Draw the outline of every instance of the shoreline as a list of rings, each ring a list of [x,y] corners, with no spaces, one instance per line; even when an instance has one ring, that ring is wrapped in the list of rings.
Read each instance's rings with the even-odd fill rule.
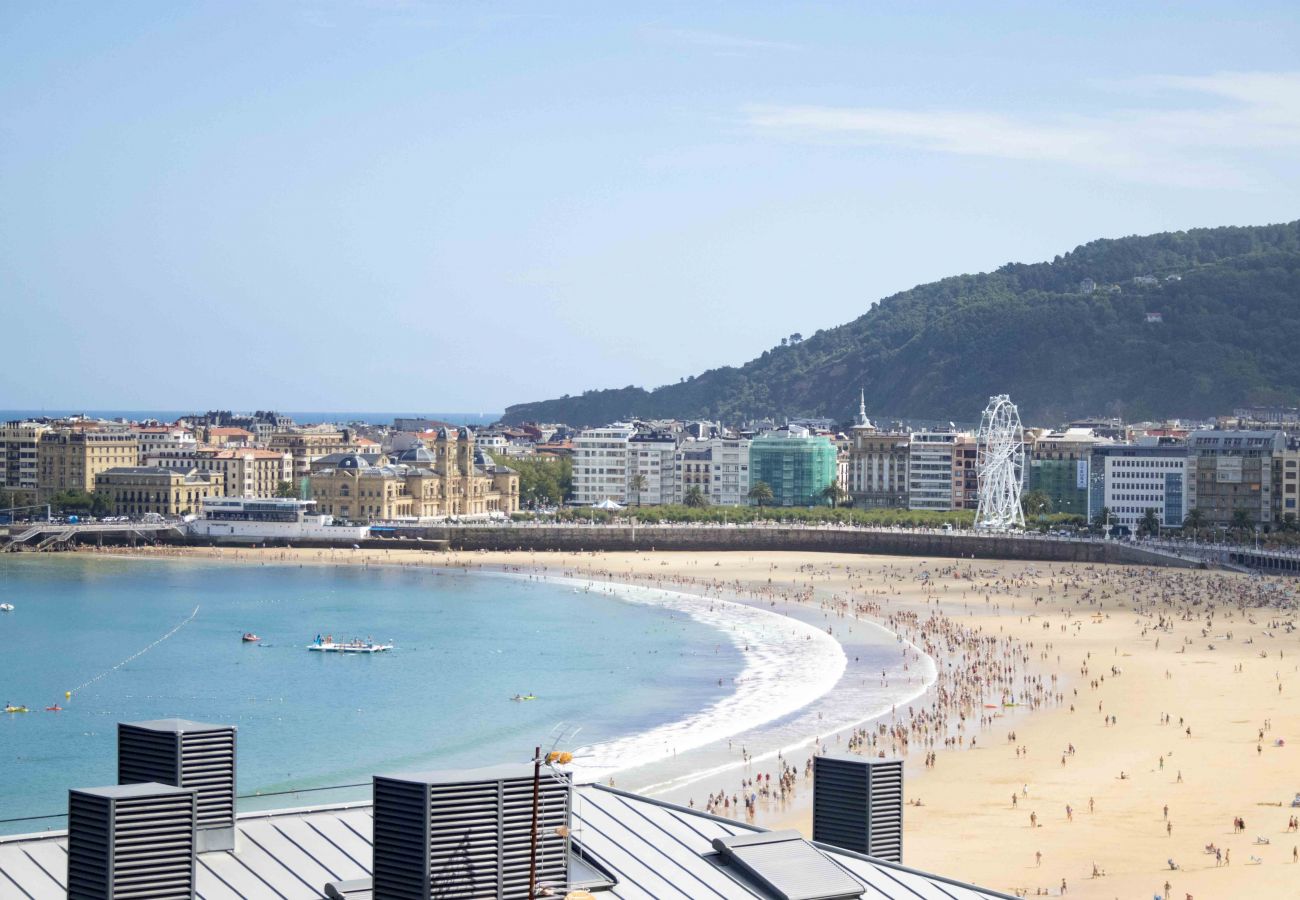
[[[941,665],[939,684],[883,727],[861,729],[828,748],[886,752],[907,750],[904,863],[1023,896],[1060,896],[1097,898],[1193,895],[1196,899],[1294,895],[1300,868],[1300,809],[1289,806],[1300,786],[1295,745],[1300,739],[1300,709],[1292,699],[1300,680],[1300,587],[1283,579],[1214,572],[1084,563],[939,559],[757,550],[721,552],[487,552],[439,554],[372,551],[305,551],[301,559],[350,565],[392,563],[462,570],[523,569],[694,591],[707,598],[728,590],[757,601],[797,607],[838,632],[867,617],[911,639]],[[782,761],[754,815],[760,824],[809,830],[808,782],[797,762]],[[736,798],[751,774],[743,769],[692,786]],[[283,551],[238,550],[240,559],[272,561]],[[720,810],[735,819],[746,815],[729,804]]]
[[[646,759],[616,764],[608,757],[573,769],[579,781],[618,782],[618,786],[685,805],[694,805],[698,794],[691,786],[744,772],[750,775],[758,764],[793,760],[800,769],[826,745],[841,742],[854,730],[887,717],[929,693],[938,679],[938,666],[912,640],[870,619],[855,619],[876,635],[875,649],[896,644],[920,658],[928,669],[919,686],[885,686],[892,696],[876,700],[881,704],[867,712],[827,723],[815,707],[829,697],[843,707],[848,662],[844,636],[827,634],[816,620],[818,610],[782,597],[782,609],[737,590],[710,594],[704,585],[655,585],[573,571],[557,573],[545,567],[485,564],[481,554],[393,559],[377,559],[378,551],[272,548],[141,548],[127,551],[117,547],[80,550],[96,557],[137,560],[200,559],[236,564],[269,566],[298,565],[382,567],[423,567],[512,578],[526,578],[575,589],[594,590],[620,602],[661,604],[664,597],[678,601],[665,604],[730,639],[747,661],[735,678],[737,689],[721,701],[642,731],[578,748],[582,755],[619,746],[643,747],[659,733],[671,733],[688,724],[703,721],[746,691],[741,681],[754,674],[753,655],[732,630],[736,623],[700,615],[700,607],[734,606],[750,617],[794,624],[807,640],[834,647],[842,659],[833,679],[812,692],[784,696],[781,711],[738,723],[732,729]],[[783,816],[811,801],[804,793],[792,791],[779,812]],[[748,821],[769,825],[771,808],[757,806]],[[795,734],[772,734],[769,727],[782,722],[795,729]],[[770,744],[757,752],[744,752],[752,744]],[[755,650],[770,653],[773,647],[759,645]],[[891,668],[891,677],[903,674]],[[809,721],[815,712],[819,721]]]
[[[756,723],[687,750],[697,756],[693,768],[682,769],[671,750],[631,766],[609,766],[610,776],[588,775],[587,780],[613,781],[649,795],[767,827],[781,827],[811,814],[811,757],[824,752],[869,752],[900,756],[910,772],[918,765],[908,748],[919,738],[925,745],[974,743],[978,735],[965,735],[965,717],[985,697],[969,698],[942,712],[935,709],[944,668],[913,630],[920,620],[880,621],[883,607],[869,602],[850,603],[838,594],[827,598],[810,589],[738,581],[730,586],[674,573],[666,581],[662,573],[598,570],[584,564],[614,554],[560,553],[466,551],[435,555],[426,551],[364,550],[221,547],[115,549],[82,551],[119,558],[202,558],[253,565],[299,564],[374,567],[418,567],[532,578],[572,586],[601,586],[604,592],[623,602],[638,602],[622,592],[664,592],[699,603],[731,603],[826,632],[847,660],[845,637],[856,625],[873,634],[877,651],[882,647],[881,636],[901,649],[902,666],[888,664],[877,687],[893,694],[867,710],[844,714],[843,701],[860,700],[846,682],[856,676],[861,694],[867,683],[864,671],[844,672],[825,690],[809,696],[787,713]],[[682,718],[605,744],[633,743],[711,711],[711,706]],[[913,680],[912,665],[928,670],[911,689],[897,689],[897,679]],[[632,553],[631,558],[690,557],[694,554]],[[787,734],[774,736],[763,729],[774,722],[788,725]],[[926,561],[901,559],[909,572]],[[769,745],[751,754],[748,746],[755,741]],[[851,645],[860,651],[864,643],[856,637]],[[822,702],[830,695],[840,708]]]

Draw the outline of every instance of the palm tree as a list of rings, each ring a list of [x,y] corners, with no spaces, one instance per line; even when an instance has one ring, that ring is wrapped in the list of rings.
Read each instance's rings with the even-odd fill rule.
[[[762,481],[757,481],[752,486],[748,493],[748,497],[760,508],[774,499],[774,493],[770,485]]]
[[[1245,509],[1237,509],[1233,511],[1231,519],[1231,527],[1237,531],[1243,531],[1250,532],[1254,527],[1254,522],[1249,511]]]
[[[1139,525],[1139,531],[1147,535],[1158,534],[1160,525],[1158,516],[1154,508],[1148,507],[1145,511],[1142,519]]]
[[[1052,514],[1053,504],[1050,495],[1041,490],[1031,490],[1022,495],[1022,509],[1027,517],[1037,517]]]
[[[1192,508],[1188,513],[1183,522],[1184,529],[1189,529],[1194,537],[1198,536],[1200,531],[1205,525],[1207,521],[1207,517],[1203,510],[1196,508]]]
[[[684,504],[688,507],[695,508],[701,508],[707,506],[709,502],[708,498],[704,493],[699,486],[693,486],[685,492],[683,500]]]
[[[833,482],[821,491],[821,497],[829,502],[832,508],[836,508],[838,504],[848,498],[848,492],[837,483]]]
[[[1112,516],[1111,510],[1107,506],[1102,506],[1093,520],[1093,524],[1100,527],[1104,533],[1109,529]]]
[[[274,493],[277,498],[297,498],[298,492],[290,481],[283,481],[278,483]]]
[[[641,493],[648,488],[648,479],[644,474],[638,473],[633,475],[630,481],[630,485],[636,494],[637,504],[638,508],[641,507]]]

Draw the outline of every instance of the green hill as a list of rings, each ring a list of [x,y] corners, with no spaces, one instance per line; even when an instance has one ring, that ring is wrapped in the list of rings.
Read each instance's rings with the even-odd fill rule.
[[[828,416],[848,420],[856,409],[859,387],[865,388],[869,413],[876,417],[976,420],[991,394],[1009,392],[1027,422],[1049,424],[1084,415],[1121,415],[1130,420],[1167,416],[1207,416],[1247,403],[1296,405],[1300,398],[1300,223],[1254,227],[1229,227],[1093,241],[1048,263],[1009,264],[991,273],[950,277],[885,298],[856,320],[787,346],[777,346],[740,367],[723,367],[653,391],[629,387],[510,406],[505,421],[556,421],[585,426],[634,417],[708,418],[733,422],[760,416]],[[1085,278],[1098,284],[1092,293],[1082,291]],[[1159,312],[1163,322],[1147,322],[1148,314]]]

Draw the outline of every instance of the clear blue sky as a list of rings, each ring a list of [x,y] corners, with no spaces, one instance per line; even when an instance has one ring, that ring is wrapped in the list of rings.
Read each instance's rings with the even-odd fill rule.
[[[805,334],[855,318],[882,296],[941,276],[1048,258],[1096,237],[1300,218],[1300,20],[1294,3],[934,3],[429,4],[414,2],[13,3],[0,4],[0,407],[491,410],[592,387],[656,386],[717,365],[742,363],[796,330]]]

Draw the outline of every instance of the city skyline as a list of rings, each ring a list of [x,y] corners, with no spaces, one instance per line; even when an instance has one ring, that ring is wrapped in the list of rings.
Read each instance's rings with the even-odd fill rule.
[[[805,16],[775,5],[647,12],[593,7],[446,9],[415,3],[167,8],[11,7],[3,11],[0,167],[9,367],[0,406],[12,408],[238,408],[503,410],[508,404],[630,383],[650,387],[754,357],[795,330],[807,334],[851,320],[887,294],[949,275],[1045,259],[1097,237],[1293,219],[1300,193],[1285,169],[1300,140],[1300,75],[1292,70],[1297,24],[1282,4],[1165,9],[864,10],[842,6]],[[125,351],[153,366],[152,378],[114,362]]]

